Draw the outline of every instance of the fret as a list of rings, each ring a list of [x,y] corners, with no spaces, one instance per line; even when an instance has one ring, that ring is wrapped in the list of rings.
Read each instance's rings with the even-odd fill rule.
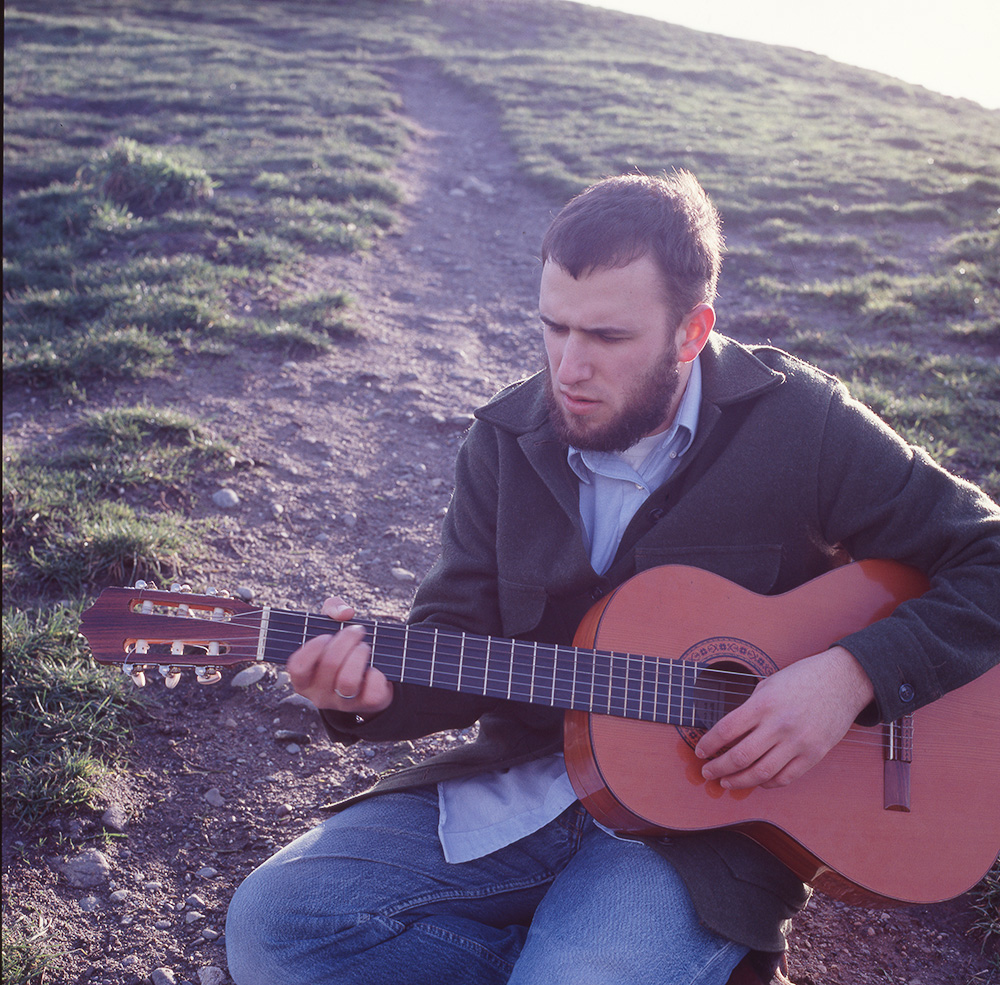
[[[510,642],[510,663],[506,696],[509,701],[511,699],[513,683],[513,679],[515,663],[515,640],[511,639]]]
[[[500,646],[506,647],[507,640],[498,640],[491,637],[486,639],[486,660],[485,683],[486,692],[497,697],[502,697],[510,694],[512,668],[510,660]]]

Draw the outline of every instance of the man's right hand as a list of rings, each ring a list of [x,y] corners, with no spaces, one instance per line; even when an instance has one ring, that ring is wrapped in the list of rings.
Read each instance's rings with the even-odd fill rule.
[[[289,657],[287,667],[294,689],[314,703],[319,708],[370,716],[386,709],[393,699],[393,686],[381,672],[370,666],[370,648],[364,641],[364,629],[360,626],[350,626],[333,635],[322,635],[309,640]],[[355,611],[342,599],[333,596],[323,604],[322,613],[340,622],[354,619]]]

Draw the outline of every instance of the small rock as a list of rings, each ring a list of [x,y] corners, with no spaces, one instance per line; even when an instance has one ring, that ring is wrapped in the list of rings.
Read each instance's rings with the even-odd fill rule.
[[[201,931],[202,938],[211,941],[217,940],[221,936],[220,932],[210,928],[206,928]]]
[[[137,956],[133,955],[129,955],[123,959],[121,963],[123,968],[130,968],[135,966],[138,962]]]
[[[171,921],[164,919],[160,919],[155,922],[154,927],[157,929],[168,929],[172,926]]]
[[[297,754],[301,752],[301,748],[298,744],[294,743],[290,743],[285,747],[285,751],[290,754]]]
[[[196,910],[191,910],[185,914],[184,920],[187,925],[204,919],[204,914]]]
[[[275,810],[275,817],[281,817],[286,816],[292,813],[292,806],[286,803],[278,806]]]
[[[119,805],[113,805],[106,810],[102,815],[101,822],[105,828],[118,833],[123,833],[127,825],[127,816],[124,808]]]
[[[306,697],[296,692],[284,698],[279,702],[279,706],[299,708],[305,711],[317,711],[316,706]]]
[[[284,506],[279,503],[273,503],[271,506],[271,510],[272,516],[276,519],[280,518],[283,514],[285,510]]]
[[[212,787],[203,794],[203,799],[212,806],[216,807],[220,807],[224,806],[226,802],[225,799],[218,788]]]
[[[289,686],[291,682],[291,677],[287,671],[282,670],[276,674],[275,685],[279,687]]]
[[[222,985],[226,978],[225,972],[220,968],[213,966],[208,966],[198,970],[199,985]]]
[[[402,567],[393,567],[391,570],[392,577],[397,581],[404,583],[411,583],[416,581],[416,574]]]
[[[235,595],[242,600],[248,602],[253,601],[255,594],[253,589],[247,586],[240,586],[235,591]]]
[[[87,896],[80,900],[79,905],[80,909],[84,912],[94,912],[98,907],[98,901],[96,897],[92,896]]]
[[[312,739],[308,733],[283,729],[277,729],[274,734],[277,741],[292,741],[302,745],[308,744]]]
[[[238,727],[238,723],[232,716],[227,717],[223,723],[226,728],[234,729]]]
[[[350,529],[356,528],[358,523],[358,518],[356,514],[352,512],[347,512],[349,513],[342,514],[340,519],[344,526]]]
[[[240,501],[238,494],[234,490],[227,488],[223,488],[214,493],[212,498],[214,504],[223,509],[232,509],[239,505]]]
[[[195,873],[199,878],[206,879],[214,878],[218,874],[217,870],[209,866],[206,866],[201,868]]]
[[[153,970],[150,976],[151,985],[176,985],[176,979],[173,970],[165,967],[161,967]]]
[[[57,867],[65,876],[70,885],[79,888],[86,888],[106,882],[109,877],[111,870],[108,860],[100,851],[94,848],[90,848]]]
[[[146,890],[154,891],[159,890],[163,888],[162,882],[155,880],[151,881],[148,881],[143,884]]]
[[[235,687],[248,687],[260,681],[268,672],[265,664],[261,663],[255,663],[240,671],[232,678],[231,685]]]
[[[124,901],[129,895],[129,890],[125,889],[120,889],[110,894],[109,898],[111,902],[116,904]]]
[[[204,907],[206,904],[203,898],[196,894],[191,894],[184,900],[184,905],[191,908],[195,908]]]

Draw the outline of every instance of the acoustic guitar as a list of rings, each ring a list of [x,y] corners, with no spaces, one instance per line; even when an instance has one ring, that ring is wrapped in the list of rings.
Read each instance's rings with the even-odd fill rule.
[[[842,566],[782,596],[760,596],[702,569],[671,565],[641,572],[601,600],[584,618],[572,645],[555,645],[364,620],[374,665],[392,680],[565,709],[565,754],[569,777],[584,806],[600,823],[623,833],[676,836],[718,827],[739,830],[762,845],[814,888],[846,902],[874,905],[935,902],[959,895],[978,882],[1000,852],[1000,666],[893,724],[852,728],[819,764],[786,788],[731,791],[703,778],[693,748],[700,734],[746,698],[762,678],[876,621],[927,590],[922,574],[889,561],[864,561]],[[146,673],[159,671],[171,687],[188,667],[206,684],[220,679],[221,669],[255,660],[282,664],[307,638],[340,630],[344,624],[313,613],[274,609],[216,595],[193,595],[140,587],[106,589],[82,618],[81,629],[99,663],[120,665],[140,685]]]

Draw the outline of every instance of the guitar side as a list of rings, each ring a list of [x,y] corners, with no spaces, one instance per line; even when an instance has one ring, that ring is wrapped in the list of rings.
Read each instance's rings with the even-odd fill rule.
[[[569,712],[565,729],[567,769],[580,798],[598,821],[623,832],[678,835],[715,828],[730,828],[748,835],[783,861],[804,881],[835,898],[859,904],[926,903],[959,896],[983,876],[1000,850],[1000,715],[1000,667],[914,713],[910,811],[885,809],[883,728],[854,728],[818,765],[785,789],[726,791],[716,782],[704,782],[687,732],[674,726]],[[678,658],[708,637],[750,641],[780,668],[829,646],[847,633],[888,614],[902,600],[922,593],[925,582],[907,569],[865,562],[835,571],[783,596],[761,597],[706,572],[686,568],[680,583],[672,577],[665,599],[657,569],[629,581],[580,628],[604,648],[637,648],[657,656]]]

